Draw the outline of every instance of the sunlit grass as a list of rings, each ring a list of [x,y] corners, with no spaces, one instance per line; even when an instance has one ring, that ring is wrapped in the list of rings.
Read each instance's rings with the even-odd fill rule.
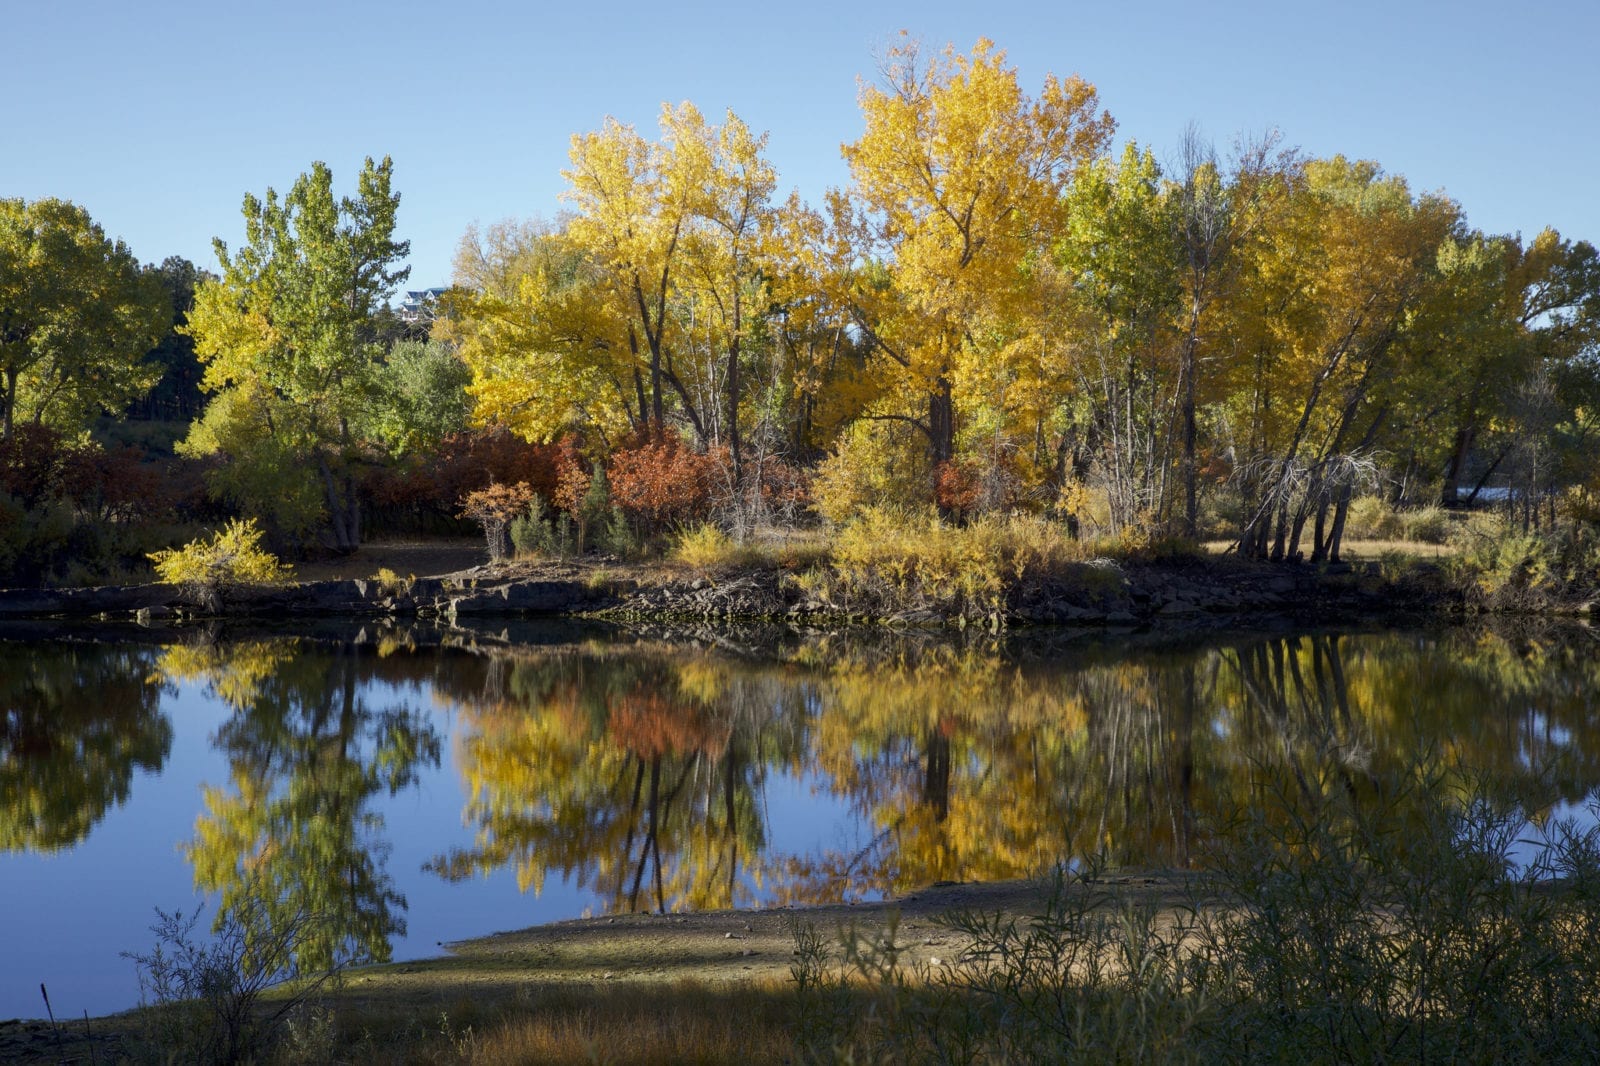
[[[1347,539],[1341,542],[1340,555],[1342,560],[1352,562],[1374,562],[1395,556],[1417,559],[1449,558],[1458,552],[1454,544],[1437,544],[1406,540],[1386,539]],[[1235,540],[1210,540],[1202,543],[1201,547],[1209,555],[1223,555],[1236,546]]]

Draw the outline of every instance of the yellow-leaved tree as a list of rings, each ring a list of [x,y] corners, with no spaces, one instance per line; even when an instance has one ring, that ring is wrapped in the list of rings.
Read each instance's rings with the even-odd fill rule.
[[[1081,78],[1048,76],[1037,97],[1025,94],[1004,53],[983,39],[966,56],[949,48],[928,60],[908,38],[887,52],[880,85],[863,85],[859,99],[867,127],[858,140],[842,148],[853,177],[851,196],[859,217],[856,269],[843,279],[859,327],[869,335],[880,358],[882,392],[868,417],[909,421],[926,436],[935,465],[954,459],[958,418],[965,407],[1011,403],[1005,367],[1037,283],[1029,265],[1064,223],[1064,194],[1077,173],[1104,150],[1114,128],[1109,114],[1098,112],[1096,90]],[[957,395],[958,382],[982,380],[984,397]]]

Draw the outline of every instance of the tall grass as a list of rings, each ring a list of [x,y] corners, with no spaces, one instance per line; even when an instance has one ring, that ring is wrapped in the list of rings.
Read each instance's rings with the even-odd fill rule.
[[[920,609],[967,617],[985,616],[1003,612],[1018,589],[1086,557],[1086,547],[1070,537],[1062,525],[1032,516],[984,516],[964,526],[950,525],[931,515],[912,515],[884,508],[870,508],[838,531],[827,568],[812,573],[807,591],[853,610],[876,614]]]
[[[291,1061],[311,1047],[323,1062],[505,1065],[528,1062],[1085,1063],[1600,1062],[1600,806],[1583,821],[1533,818],[1490,786],[1420,763],[1383,776],[1343,762],[1320,773],[1311,768],[1242,799],[1234,815],[1206,828],[1205,868],[1176,903],[1151,897],[1088,864],[1058,869],[1029,914],[958,912],[943,916],[940,955],[912,954],[893,915],[881,929],[832,932],[796,923],[790,981],[737,984],[656,981],[524,984],[511,994],[515,968],[494,971],[491,985],[459,984],[454,1001],[431,992],[424,1011],[415,997],[307,1019],[306,1032],[257,1050],[260,1061]]]

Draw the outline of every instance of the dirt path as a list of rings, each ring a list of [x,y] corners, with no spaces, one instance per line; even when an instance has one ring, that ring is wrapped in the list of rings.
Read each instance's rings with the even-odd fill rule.
[[[382,541],[365,544],[350,556],[302,562],[295,565],[295,580],[304,582],[371,578],[381,569],[389,569],[399,576],[435,577],[458,572],[487,562],[488,556],[482,539],[425,539]]]

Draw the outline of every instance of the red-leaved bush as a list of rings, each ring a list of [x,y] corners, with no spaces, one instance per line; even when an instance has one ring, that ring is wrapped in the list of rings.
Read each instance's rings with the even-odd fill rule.
[[[978,474],[965,463],[948,461],[938,464],[935,473],[935,500],[943,514],[963,519],[971,516],[979,501],[982,485]]]
[[[700,453],[669,433],[661,439],[640,443],[614,452],[606,467],[613,501],[648,534],[704,518],[709,510],[715,476],[727,462],[727,448],[719,447]]]
[[[366,497],[375,513],[375,526],[401,528],[453,518],[462,498],[491,484],[525,484],[544,497],[551,498],[556,490],[559,446],[531,443],[501,428],[457,433],[444,438],[432,453],[410,457],[398,463],[377,465],[368,470],[364,482]]]

